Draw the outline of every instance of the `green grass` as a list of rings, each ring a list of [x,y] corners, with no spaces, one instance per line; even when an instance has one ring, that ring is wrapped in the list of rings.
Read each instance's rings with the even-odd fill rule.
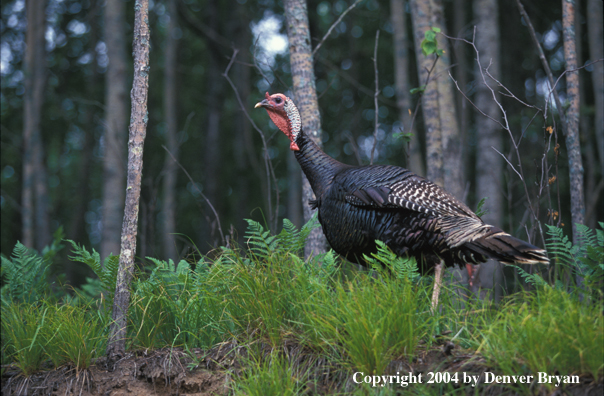
[[[354,280],[337,283],[333,290],[325,288],[314,294],[311,299],[303,304],[305,311],[305,328],[306,342],[311,346],[320,347],[325,351],[336,351],[347,357],[351,368],[370,374],[384,373],[386,367],[394,357],[402,356],[413,357],[418,341],[427,336],[426,316],[428,315],[428,302],[420,296],[424,293],[418,293],[419,286],[401,282],[390,276],[380,276],[377,280],[363,273]]]
[[[301,373],[297,371],[295,365],[290,362],[285,358],[276,353],[272,353],[268,358],[260,359],[253,359],[247,364],[247,368],[241,375],[235,386],[234,392],[236,395],[259,396],[290,396],[300,394],[306,383],[307,377],[306,373]]]
[[[602,315],[602,306],[586,304],[580,301],[577,296],[551,287],[544,287],[533,293],[513,297],[505,304],[492,322],[485,322],[482,329],[475,339],[478,351],[483,353],[491,363],[499,368],[505,375],[517,375],[521,373],[536,373],[540,371],[550,373],[558,372],[564,375],[578,374],[589,374],[595,378],[601,377],[604,370],[604,319]]]
[[[47,359],[46,348],[48,342],[45,336],[48,325],[49,308],[52,316],[52,308],[41,305],[24,303],[24,304],[15,303],[7,306],[3,305],[2,314],[2,353],[6,356],[6,360],[11,361],[22,371],[26,377],[41,369],[44,362]]]
[[[290,230],[273,237],[254,222],[250,245],[253,249],[224,249],[213,261],[205,258],[196,263],[171,263],[149,258],[148,268],[137,276],[132,285],[131,305],[128,315],[128,344],[130,349],[150,349],[174,347],[209,349],[221,343],[233,341],[248,348],[249,360],[233,386],[233,392],[249,394],[303,394],[322,372],[329,371],[333,377],[347,378],[357,370],[367,375],[388,374],[394,359],[410,361],[438,344],[440,335],[447,330],[457,346],[486,359],[487,369],[501,375],[535,374],[541,372],[586,376],[601,379],[604,374],[604,326],[602,297],[599,289],[570,292],[556,283],[552,286],[531,274],[535,290],[507,297],[499,306],[485,301],[469,300],[462,309],[455,302],[455,291],[442,288],[439,310],[433,315],[430,309],[432,278],[420,278],[411,263],[396,258],[384,247],[373,257],[377,270],[361,271],[337,267],[335,256],[330,253],[305,262],[298,255],[302,234]],[[2,363],[14,363],[26,376],[43,369],[67,365],[83,370],[105,351],[109,317],[107,301],[113,299],[109,282],[114,272],[105,269],[103,282],[91,280],[84,288],[87,298],[64,297],[60,302],[44,296],[44,288],[40,287],[38,301],[27,301],[17,292],[2,301]],[[17,272],[25,262],[43,264],[30,252],[21,248],[12,260]],[[359,394],[391,394],[392,388],[377,390],[360,385],[347,390]],[[304,350],[305,363],[301,364],[285,352],[292,345]],[[98,255],[80,255],[83,262],[101,272]],[[430,394],[434,389],[416,387],[410,391]],[[599,277],[598,266],[590,266],[594,275]],[[382,264],[394,271],[380,270]],[[308,361],[316,362],[311,371]]]

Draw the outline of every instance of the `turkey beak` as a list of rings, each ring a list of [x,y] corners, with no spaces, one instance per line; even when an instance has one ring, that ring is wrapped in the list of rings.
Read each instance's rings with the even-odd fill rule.
[[[264,107],[268,107],[269,105],[269,103],[267,99],[265,99],[260,102],[259,102],[253,107],[255,108]]]

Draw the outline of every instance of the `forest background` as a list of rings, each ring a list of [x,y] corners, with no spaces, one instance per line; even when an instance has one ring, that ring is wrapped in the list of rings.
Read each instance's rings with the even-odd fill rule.
[[[484,219],[542,247],[539,222],[561,226],[571,236],[571,191],[568,152],[549,81],[525,21],[514,2],[490,0],[402,1],[363,0],[357,3],[341,1],[308,1],[308,10],[321,123],[321,136],[325,151],[346,164],[384,163],[404,166],[428,176],[426,149],[430,136],[430,117],[417,106],[427,78],[413,6],[436,5],[435,21],[447,37],[437,33],[440,48],[445,50],[430,76],[432,84],[443,81],[451,86],[451,102],[440,105],[450,114],[452,146],[443,145],[445,187],[474,208],[486,196]],[[251,111],[266,91],[293,95],[282,2],[168,0],[150,3],[151,51],[149,78],[149,110],[140,207],[137,257],[180,258],[207,253],[234,240],[242,243],[247,218],[255,219],[277,232],[284,217],[299,225],[304,223],[301,172],[284,139],[262,111]],[[125,191],[129,98],[132,76],[131,50],[134,1],[65,1],[19,0],[2,2],[1,45],[1,253],[8,257],[18,240],[40,251],[53,240],[53,234],[62,227],[65,237],[100,251],[102,258],[119,251]],[[602,1],[590,0],[575,2],[575,32],[579,85],[579,123],[581,156],[584,171],[585,223],[593,229],[604,217],[602,203],[604,155],[602,60],[602,28]],[[566,112],[568,99],[563,42],[562,2],[523,1],[556,82],[555,89]],[[64,250],[60,271],[73,286],[83,282],[88,270],[69,261]],[[485,80],[496,89],[499,106],[481,80],[487,69],[502,85],[498,87],[487,75]],[[509,133],[482,113],[509,123]],[[479,50],[483,73],[478,69],[475,49]]]

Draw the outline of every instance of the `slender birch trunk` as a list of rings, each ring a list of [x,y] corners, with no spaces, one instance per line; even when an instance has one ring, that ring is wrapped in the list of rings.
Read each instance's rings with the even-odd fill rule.
[[[291,69],[295,99],[297,105],[300,111],[303,128],[307,135],[311,137],[321,147],[321,126],[316,89],[309,27],[307,6],[305,0],[285,0],[284,5],[289,45]],[[321,228],[315,228],[308,237],[305,249],[305,257],[318,254],[326,251],[327,244]],[[308,221],[312,216],[314,211],[310,209],[308,202],[315,197],[306,176],[302,175],[303,184],[302,203],[304,214],[304,222]]]
[[[148,118],[147,107],[149,72],[149,60],[150,38],[148,4],[148,0],[137,0],[135,7],[134,36],[133,52],[134,56],[134,73],[133,86],[131,92],[131,121],[129,129],[128,154],[128,172],[126,194],[126,202],[123,220],[119,264],[110,331],[107,349],[108,364],[110,371],[114,369],[115,362],[125,354],[126,326],[126,320],[130,295],[130,284],[133,274],[136,249],[136,242],[143,162],[143,148]]]
[[[125,3],[121,0],[107,0],[104,13],[104,36],[109,62],[106,73],[105,110],[105,133],[103,137],[104,156],[103,161],[102,229],[100,253],[103,259],[111,254],[118,255],[120,248],[120,227],[123,214],[126,165],[125,157],[126,143],[127,111],[127,91],[125,28]]]

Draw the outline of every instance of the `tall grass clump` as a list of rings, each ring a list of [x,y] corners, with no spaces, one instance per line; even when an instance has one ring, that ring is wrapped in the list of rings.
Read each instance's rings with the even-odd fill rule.
[[[6,359],[13,362],[22,372],[26,377],[41,369],[44,363],[48,358],[46,351],[48,343],[47,335],[49,332],[50,322],[49,318],[53,313],[53,307],[23,303],[13,303],[2,307],[2,352]]]
[[[423,298],[423,286],[415,281],[417,277],[407,260],[395,257],[384,245],[380,245],[378,253],[368,261],[373,264],[388,264],[393,271],[393,275],[375,265],[373,273],[360,273],[352,279],[336,283],[334,289],[326,288],[317,290],[304,305],[307,325],[305,331],[307,342],[312,346],[317,346],[324,350],[338,353],[345,357],[345,363],[355,370],[362,371],[366,374],[383,374],[391,360],[399,356],[413,357],[419,340],[425,336],[429,312],[428,301]],[[403,278],[397,277],[396,274],[404,274]]]
[[[574,296],[562,290],[546,286],[540,288],[537,292],[512,298],[505,304],[492,323],[485,323],[484,329],[476,339],[477,350],[483,353],[492,364],[500,368],[504,374],[515,375],[519,373],[556,372],[567,374],[591,374],[595,380],[604,374],[604,320],[601,306],[584,303]]]
[[[308,379],[306,373],[298,373],[293,364],[284,357],[274,352],[267,358],[260,360],[251,360],[236,383],[234,390],[234,395],[261,396],[289,396],[301,394],[305,386]]]
[[[101,311],[87,307],[66,305],[56,306],[46,331],[46,337],[48,341],[46,351],[55,367],[67,364],[74,367],[77,371],[87,369],[92,363],[93,359],[103,356],[105,352],[108,333],[109,316]]]

